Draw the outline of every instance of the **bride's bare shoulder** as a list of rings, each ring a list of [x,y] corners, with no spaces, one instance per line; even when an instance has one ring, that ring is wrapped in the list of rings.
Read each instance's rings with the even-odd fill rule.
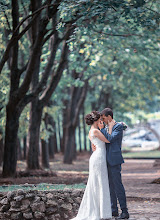
[[[89,133],[89,137],[96,136],[97,136],[97,135],[99,131],[99,130],[95,128],[96,129],[90,129]]]

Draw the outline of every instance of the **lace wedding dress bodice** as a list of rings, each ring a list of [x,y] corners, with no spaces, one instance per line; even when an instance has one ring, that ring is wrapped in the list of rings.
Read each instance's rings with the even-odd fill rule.
[[[108,219],[112,218],[110,195],[108,179],[108,175],[106,161],[106,148],[105,143],[93,135],[93,131],[90,131],[90,139],[92,143],[96,146],[96,151],[93,152],[90,158],[89,163],[89,176],[87,184],[82,200],[77,216],[71,220],[93,220]]]

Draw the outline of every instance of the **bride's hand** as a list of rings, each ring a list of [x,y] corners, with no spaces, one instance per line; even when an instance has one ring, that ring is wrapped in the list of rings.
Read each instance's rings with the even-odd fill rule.
[[[104,128],[103,120],[102,122],[101,120],[98,124],[98,128],[101,130],[103,128]]]

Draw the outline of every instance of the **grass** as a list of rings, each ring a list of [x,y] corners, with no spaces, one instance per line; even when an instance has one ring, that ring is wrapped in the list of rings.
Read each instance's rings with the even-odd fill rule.
[[[43,183],[35,185],[33,184],[17,185],[4,185],[0,186],[0,192],[5,192],[12,191],[20,189],[27,190],[25,191],[30,190],[35,190],[42,191],[55,190],[72,189],[83,189],[85,188],[85,184],[76,184],[72,185],[60,184],[50,184]]]
[[[147,158],[145,159],[150,158],[160,158],[160,151],[156,150],[158,151],[149,151],[135,152],[129,152],[123,153],[123,157],[127,159],[128,158]]]

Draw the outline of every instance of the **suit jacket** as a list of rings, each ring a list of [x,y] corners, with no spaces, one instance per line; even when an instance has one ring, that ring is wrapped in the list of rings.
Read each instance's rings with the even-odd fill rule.
[[[106,152],[107,161],[111,167],[112,166],[118,165],[124,163],[123,157],[122,155],[121,148],[123,133],[123,125],[120,123],[116,123],[113,128],[112,130],[112,134],[111,135],[109,134],[108,133],[106,128],[101,129],[101,131],[103,134],[107,139],[110,143],[106,143],[106,147],[107,153]]]

